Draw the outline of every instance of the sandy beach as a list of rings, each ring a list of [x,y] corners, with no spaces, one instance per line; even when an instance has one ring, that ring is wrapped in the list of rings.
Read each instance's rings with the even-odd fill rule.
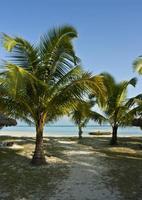
[[[142,17],[142,0],[120,0],[114,1],[98,0],[83,1],[79,0],[41,1],[6,1],[1,1],[0,23],[1,27],[0,36],[0,200],[142,200],[142,29],[140,25]]]
[[[18,132],[20,131],[1,131],[0,134],[0,136],[4,136],[17,137],[28,137],[26,138],[31,137],[35,137],[36,135],[36,134],[33,130],[33,132],[24,131]],[[63,134],[63,136],[61,133],[61,135],[57,133],[58,134],[54,133],[53,137],[59,137],[57,138],[64,137],[74,137],[78,138],[78,133],[74,134],[75,135],[69,134],[71,135],[67,134]],[[52,137],[52,133],[44,132],[43,136],[46,137]],[[85,135],[82,136],[84,137],[94,137],[94,136],[89,134],[85,134]],[[103,137],[111,137],[111,133],[110,135],[103,135]],[[97,137],[101,137],[101,135],[97,135]],[[128,137],[130,136],[125,136]]]
[[[12,200],[40,200],[38,199],[49,200],[104,200],[108,199],[115,200],[141,200],[142,190],[142,178],[141,174],[142,168],[142,150],[141,146],[142,142],[142,138],[119,138],[119,146],[111,147],[109,144],[109,137],[102,137],[84,138],[80,141],[74,137],[71,138],[55,137],[44,138],[44,149],[46,153],[46,158],[48,163],[47,166],[39,167],[34,167],[30,165],[30,160],[33,155],[35,138],[30,135],[24,138],[22,133],[15,133],[16,135],[11,137],[9,136],[0,136],[0,141],[14,141],[14,143],[23,147],[22,149],[0,149],[0,155],[1,159],[0,172],[1,176],[0,183],[0,199],[5,200],[11,199]]]
[[[33,132],[28,132],[20,131],[22,132],[16,131],[2,131],[1,129],[0,136],[4,136],[17,137],[28,137],[26,138],[31,137],[35,137],[36,134]],[[44,135],[45,137],[45,134]]]

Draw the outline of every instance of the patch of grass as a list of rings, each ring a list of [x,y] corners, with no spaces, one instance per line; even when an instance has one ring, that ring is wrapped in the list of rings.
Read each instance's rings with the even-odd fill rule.
[[[67,164],[63,162],[59,162],[53,163],[49,156],[48,165],[41,167],[34,167],[30,164],[30,160],[32,156],[32,153],[34,149],[34,139],[26,138],[28,139],[10,138],[6,138],[2,137],[4,138],[0,138],[1,141],[12,141],[25,147],[23,150],[5,149],[0,149],[0,200],[20,200],[18,199],[31,200],[48,199],[55,189],[58,184],[64,179],[66,178],[69,172],[69,169]],[[60,155],[62,149],[56,145],[52,151],[52,144],[48,140],[48,146],[45,140],[45,148],[46,154],[50,153],[52,153],[52,157]],[[56,157],[53,159],[56,160]]]
[[[142,192],[142,150],[140,145],[142,144],[142,138],[119,138],[119,144],[116,146],[109,146],[109,138],[103,137],[84,138],[81,140],[75,137],[65,138],[44,138],[44,148],[48,161],[48,165],[40,167],[33,167],[30,163],[34,149],[35,139],[33,138],[24,138],[0,137],[0,141],[13,141],[18,144],[23,146],[24,148],[20,150],[4,149],[0,149],[0,200],[40,200],[38,199],[47,200],[54,193],[57,186],[65,179],[69,176],[70,168],[71,161],[69,157],[66,153],[67,150],[79,151],[84,148],[85,149],[89,148],[93,152],[94,160],[91,162],[96,162],[97,161],[96,165],[99,169],[103,168],[100,179],[107,186],[104,186],[113,192],[113,188],[117,188],[120,193],[121,193],[122,199],[129,200],[141,200]]]
[[[118,145],[114,146],[109,145],[109,138],[102,137],[94,138],[83,138],[79,143],[86,146],[90,147],[91,146],[99,159],[98,160],[99,164],[105,168],[105,170],[102,178],[102,182],[106,184],[106,188],[113,192],[113,188],[117,188],[121,195],[123,200],[141,200],[142,192],[142,150],[141,146],[142,142],[142,138],[119,138],[119,142]],[[107,183],[109,182],[110,184]]]

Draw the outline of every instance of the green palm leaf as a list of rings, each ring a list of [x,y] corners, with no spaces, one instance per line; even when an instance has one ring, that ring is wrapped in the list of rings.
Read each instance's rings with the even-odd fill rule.
[[[142,56],[139,56],[133,63],[133,67],[135,71],[136,71],[140,74],[142,74]]]

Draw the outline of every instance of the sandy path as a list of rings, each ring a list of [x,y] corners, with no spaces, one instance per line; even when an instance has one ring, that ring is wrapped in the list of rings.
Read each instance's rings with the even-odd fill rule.
[[[100,153],[94,152],[92,148],[84,145],[80,145],[75,142],[61,141],[60,141],[64,147],[68,148],[67,149],[65,153],[67,154],[70,162],[70,173],[67,179],[60,183],[54,194],[49,200],[110,200],[108,199],[115,200],[120,200],[121,198],[118,189],[111,184],[108,184],[112,182],[111,181],[107,175],[106,176],[107,172],[108,166],[104,166],[104,162],[103,157]]]

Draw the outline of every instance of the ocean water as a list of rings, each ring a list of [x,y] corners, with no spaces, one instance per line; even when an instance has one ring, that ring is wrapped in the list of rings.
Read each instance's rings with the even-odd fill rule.
[[[65,125],[67,126],[46,126],[44,129],[45,136],[47,133],[47,136],[76,136],[78,135],[78,131],[77,127],[70,125],[72,126],[67,125],[69,126]],[[18,125],[14,127],[4,127],[4,128],[0,130],[0,132],[4,133],[5,132],[11,133],[11,134],[15,132],[24,132],[25,136],[29,134],[30,133],[35,133],[35,127],[31,126],[23,125]],[[119,127],[118,132],[118,136],[128,137],[129,136],[142,136],[142,130],[138,127]],[[97,125],[89,125],[83,129],[83,135],[85,136],[89,136],[88,132],[99,131],[109,132],[111,131],[111,127],[108,125],[101,125],[103,126]]]

